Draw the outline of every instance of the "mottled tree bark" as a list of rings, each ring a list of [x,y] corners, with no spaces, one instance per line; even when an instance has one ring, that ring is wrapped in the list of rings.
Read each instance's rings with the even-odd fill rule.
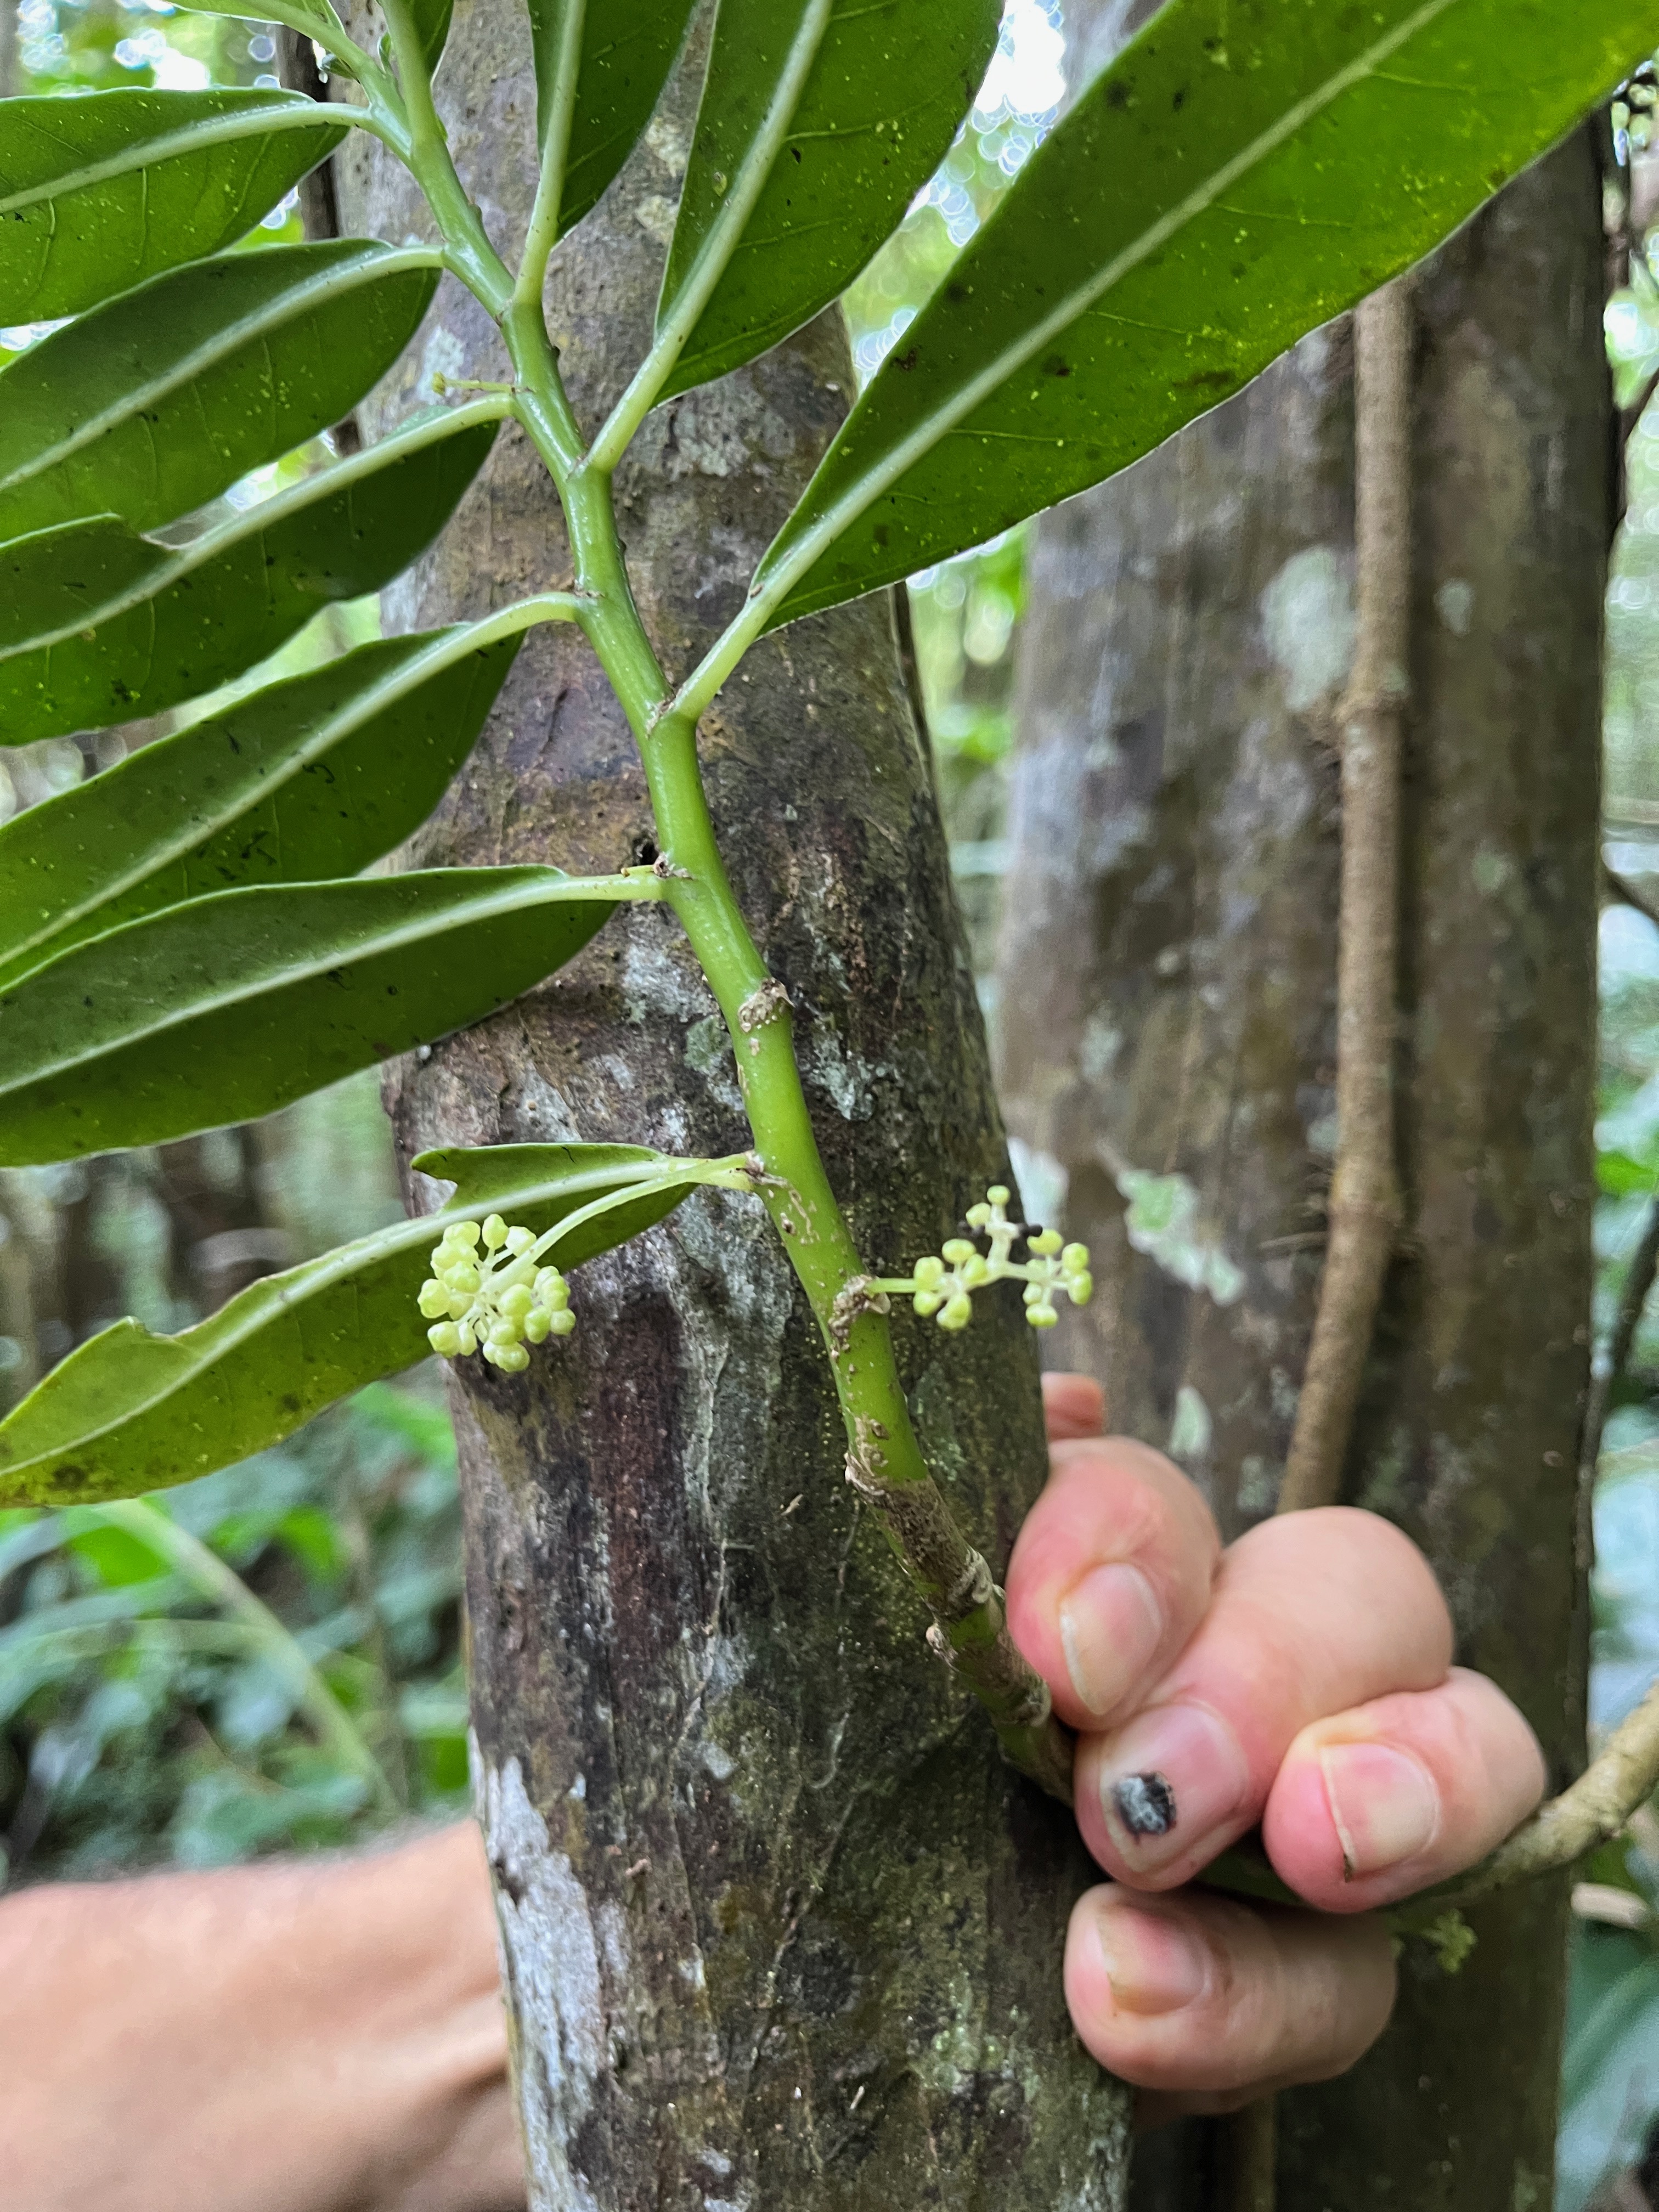
[[[1100,1375],[1122,1427],[1163,1443],[1174,1428],[1230,1533],[1272,1509],[1285,1455],[1317,1282],[1331,1127],[1337,826],[1332,720],[1352,646],[1350,340],[1340,325],[1315,335],[1246,392],[1118,482],[1048,517],[1038,533],[1024,649],[1012,867],[1001,956],[1003,1094],[1013,1131],[1070,1179],[1066,1226],[1096,1249],[1097,1303],[1060,1325],[1054,1355]],[[1601,586],[1608,519],[1599,181],[1588,132],[1534,169],[1430,263],[1417,282],[1413,690],[1404,789],[1400,1131],[1407,1211],[1349,1456],[1346,1495],[1396,1517],[1429,1551],[1451,1600],[1463,1659],[1495,1674],[1539,1729],[1559,1784],[1579,1756],[1582,1716],[1572,1550],[1574,1455],[1587,1368]],[[1283,2100],[1280,2212],[1520,2212],[1550,2202],[1566,1900],[1558,1881],[1479,1910],[1480,1948],[1456,1981],[1408,1951],[1395,2026],[1346,2081]],[[1243,1291],[1224,1304],[1131,1248],[1116,1176],[1125,1165],[1188,1179],[1197,1214],[1170,1257],[1196,1273],[1212,1243],[1243,1273]],[[1194,2147],[1164,2146],[1136,2196],[1165,2212],[1203,2202]]]
[[[648,1237],[577,1276],[578,1334],[513,1379],[470,1367],[457,1377],[479,1784],[498,1895],[534,2203],[539,2209],[1107,2212],[1121,2200],[1125,2100],[1080,2051],[1066,2022],[1058,1967],[1069,1905],[1089,1876],[1067,1818],[1000,1765],[988,1729],[921,1647],[922,1619],[842,1474],[842,1444],[817,1332],[765,1219],[752,1203],[702,1193]],[[1003,1149],[935,806],[884,598],[787,631],[758,652],[703,726],[712,802],[740,899],[798,1010],[798,1037],[830,1170],[872,1265],[890,1271],[937,1243],[998,1169]],[[745,1141],[726,1033],[666,910],[620,913],[580,961],[503,1017],[399,1071],[390,1092],[403,1157],[428,1142],[617,1138],[723,1152]],[[645,619],[671,669],[725,619],[845,407],[849,377],[839,324],[827,319],[750,369],[659,411],[618,483],[622,526]],[[422,861],[543,860],[608,869],[651,854],[650,823],[631,738],[591,655],[574,630],[547,631],[526,645],[471,763],[417,848]],[[957,1340],[910,1322],[902,1342],[926,1443],[974,1538],[1000,1563],[1042,1474],[1032,1349],[1015,1303]],[[581,418],[590,425],[643,349],[690,120],[682,93],[602,206],[558,256],[549,289],[550,326]],[[387,602],[398,625],[471,615],[568,575],[553,497],[527,446],[509,432],[439,549]],[[530,204],[533,96],[519,9],[494,0],[460,9],[438,88],[460,168],[500,245],[516,249]],[[405,374],[364,413],[374,432],[421,401],[431,374],[500,375],[503,358],[481,310],[447,285]],[[344,226],[395,238],[425,227],[406,181],[360,144],[337,165]]]

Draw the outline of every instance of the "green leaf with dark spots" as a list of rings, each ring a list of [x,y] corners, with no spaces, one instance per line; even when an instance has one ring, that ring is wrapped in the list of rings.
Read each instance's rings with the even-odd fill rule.
[[[302,96],[276,91],[156,91],[126,88],[71,97],[21,97],[0,101],[0,325],[73,315],[168,269],[217,252],[246,233],[344,138],[348,127]]]
[[[0,1508],[138,1495],[206,1475],[281,1441],[334,1401],[427,1357],[426,1325],[415,1304],[431,1249],[449,1221],[476,1217],[489,1206],[539,1232],[580,1208],[637,1184],[641,1195],[587,1223],[550,1255],[565,1270],[664,1218],[695,1185],[700,1167],[628,1146],[566,1146],[422,1154],[414,1164],[428,1175],[458,1181],[456,1196],[435,1214],[396,1224],[247,1288],[209,1320],[173,1337],[155,1335],[131,1319],[103,1331],[67,1358],[0,1425]],[[557,1358],[552,1343],[534,1356]]]
[[[980,85],[998,40],[999,0],[720,0],[707,81],[658,313],[659,331],[700,284],[706,259],[724,264],[667,388],[677,392],[714,377],[769,349],[839,295],[893,229],[946,152]]]
[[[867,386],[757,574],[782,622],[889,584],[1112,475],[1239,388],[1290,344],[1413,263],[1583,118],[1659,40],[1659,0],[1170,0],[1056,126]]]
[[[429,815],[469,752],[521,640],[473,647],[465,627],[372,643],[314,672],[256,692],[225,713],[143,747],[117,766],[22,812],[0,830],[0,987],[92,936],[183,901],[240,886],[350,876],[399,843]]]
[[[95,727],[155,712],[208,691],[264,659],[325,605],[376,591],[399,573],[436,536],[488,454],[497,425],[458,413],[384,442],[246,512],[179,550],[155,544],[110,519],[71,525],[0,545],[0,728],[15,743]]]
[[[680,51],[697,0],[529,0],[538,98],[538,142],[544,154],[556,129],[562,100],[569,100],[569,131],[561,204],[561,231],[568,232],[596,204],[646,128]],[[558,83],[558,63],[572,8],[582,9],[579,69],[573,95]]]
[[[21,1165],[159,1142],[264,1115],[357,1071],[483,1019],[556,971],[590,939],[620,898],[649,896],[648,879],[568,878],[551,867],[426,871],[352,881],[247,888],[190,901],[86,941],[0,990],[0,1165]]]
[[[250,471],[275,460],[343,418],[397,361],[428,308],[439,276],[438,256],[350,240],[222,255],[160,276],[35,343],[0,374],[0,541],[91,516],[115,515],[137,532],[167,523],[213,499]]]

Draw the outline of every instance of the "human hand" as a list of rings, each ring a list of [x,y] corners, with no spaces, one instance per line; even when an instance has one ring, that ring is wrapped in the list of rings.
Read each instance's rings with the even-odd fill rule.
[[[1127,1438],[1103,1438],[1102,1394],[1087,1377],[1045,1376],[1051,1479],[1019,1534],[1006,1579],[1013,1639],[1049,1684],[1059,1716],[1079,1732],[1076,1813],[1085,1843],[1112,1880],[1080,1898],[1072,1917],[1065,1967],[1067,1999],[1079,2036],[1104,2066],[1147,2093],[1143,2118],[1230,2110],[1273,2089],[1336,2075],[1352,2064],[1386,2025],[1395,1988],[1389,1937],[1373,1910],[1460,1872],[1489,1852],[1539,1802],[1547,1778],[1536,1738],[1516,1707],[1485,1677],[1452,1666],[1453,1625],[1431,1570],[1407,1538],[1374,1514],[1337,1506],[1264,1522],[1224,1551],[1198,1489],[1163,1455]],[[1318,1912],[1249,1905],[1183,1885],[1259,1820],[1275,1871]]]
[[[46,1886],[0,1899],[0,2122],[5,2212],[522,2212],[526,2193],[512,2100],[488,1870],[477,1830],[469,1822],[360,1857],[271,1862],[210,1873],[176,1872],[102,1884]]]

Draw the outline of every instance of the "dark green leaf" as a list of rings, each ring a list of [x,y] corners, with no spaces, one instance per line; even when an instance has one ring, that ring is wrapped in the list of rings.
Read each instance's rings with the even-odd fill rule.
[[[403,840],[434,807],[471,746],[518,648],[519,637],[477,648],[465,628],[374,643],[308,674],[259,690],[223,714],[142,748],[118,766],[23,812],[0,830],[0,985],[88,938],[179,902],[245,884],[306,881],[352,875]]]
[[[350,240],[227,254],[158,277],[38,343],[0,374],[0,541],[90,516],[115,515],[139,532],[173,520],[343,417],[398,357],[424,315],[438,282],[438,257]]]
[[[617,878],[570,878],[549,867],[428,871],[353,881],[240,889],[171,908],[75,947],[0,991],[0,1164],[23,1164],[156,1142],[264,1115],[358,1070],[482,1019],[559,969],[597,932],[618,899]]]
[[[1115,473],[1245,383],[1291,343],[1414,262],[1570,127],[1659,40],[1656,0],[1369,0],[1363,8],[1305,0],[1171,0],[1054,131],[867,388],[758,572],[787,620],[891,582]]]
[[[491,1166],[491,1152],[422,1154],[415,1164],[434,1176],[455,1177],[462,1188],[440,1213],[394,1225],[248,1288],[208,1321],[174,1337],[158,1337],[125,1320],[77,1349],[0,1426],[0,1506],[137,1495],[204,1475],[282,1440],[333,1401],[427,1356],[426,1328],[415,1303],[431,1246],[449,1220],[475,1217],[488,1205],[538,1231],[609,1193],[658,1179],[638,1200],[599,1218],[551,1255],[562,1268],[627,1239],[669,1213],[690,1188],[696,1164],[681,1164],[634,1146],[505,1147],[506,1174]],[[663,1185],[684,1164],[688,1178]],[[553,1344],[535,1357],[557,1358]]]
[[[122,89],[70,98],[22,97],[0,102],[0,325],[71,315],[170,268],[216,252],[246,233],[343,138],[347,129],[301,96],[275,91],[160,91]]]
[[[276,0],[268,8],[242,5],[215,4],[215,0],[188,0],[189,12],[200,12],[252,21],[270,21],[284,24],[329,48],[341,37],[343,28],[333,9],[323,0],[317,6],[307,5],[305,0]]]
[[[998,40],[999,0],[720,0],[708,77],[657,317],[659,331],[698,289],[702,258],[726,263],[667,388],[677,392],[718,375],[768,349],[837,296],[892,230],[946,151],[978,88]],[[736,246],[722,234],[741,222]]]
[[[0,729],[17,743],[117,722],[197,696],[258,664],[327,604],[376,591],[410,562],[441,527],[489,451],[497,425],[454,417],[401,435],[318,475],[177,550],[136,535],[113,520],[73,524],[0,545]]]
[[[568,15],[573,6],[584,10],[580,67],[574,100],[561,208],[561,229],[568,232],[595,205],[645,129],[679,52],[696,0],[529,0],[538,94],[538,141],[544,153],[555,127],[559,95],[556,70]]]
[[[410,0],[410,8],[428,74],[435,74],[446,46],[453,17],[453,0]]]

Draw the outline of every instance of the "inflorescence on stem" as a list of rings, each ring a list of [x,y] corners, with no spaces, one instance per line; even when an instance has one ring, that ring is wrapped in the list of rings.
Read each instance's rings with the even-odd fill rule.
[[[1005,1279],[1024,1284],[1025,1318],[1033,1328],[1053,1328],[1060,1318],[1055,1297],[1066,1295],[1076,1307],[1087,1304],[1093,1289],[1088,1249],[1079,1243],[1065,1243],[1059,1231],[1012,1223],[1006,1212],[1012,1194],[1007,1186],[996,1185],[967,1213],[966,1226],[987,1238],[988,1253],[963,1236],[945,1241],[939,1255],[920,1258],[908,1278],[878,1279],[867,1286],[873,1291],[911,1296],[915,1313],[952,1332],[965,1328],[972,1317],[972,1292]],[[1012,1260],[1013,1246],[1023,1240],[1030,1257],[1022,1263]]]
[[[528,1227],[508,1225],[500,1214],[491,1213],[482,1224],[466,1220],[452,1224],[430,1255],[434,1275],[421,1285],[420,1311],[434,1322],[427,1335],[434,1352],[452,1359],[481,1352],[485,1361],[510,1374],[529,1366],[529,1346],[568,1334],[576,1326],[567,1282],[557,1268],[537,1264],[559,1233],[556,1227],[538,1238]]]

